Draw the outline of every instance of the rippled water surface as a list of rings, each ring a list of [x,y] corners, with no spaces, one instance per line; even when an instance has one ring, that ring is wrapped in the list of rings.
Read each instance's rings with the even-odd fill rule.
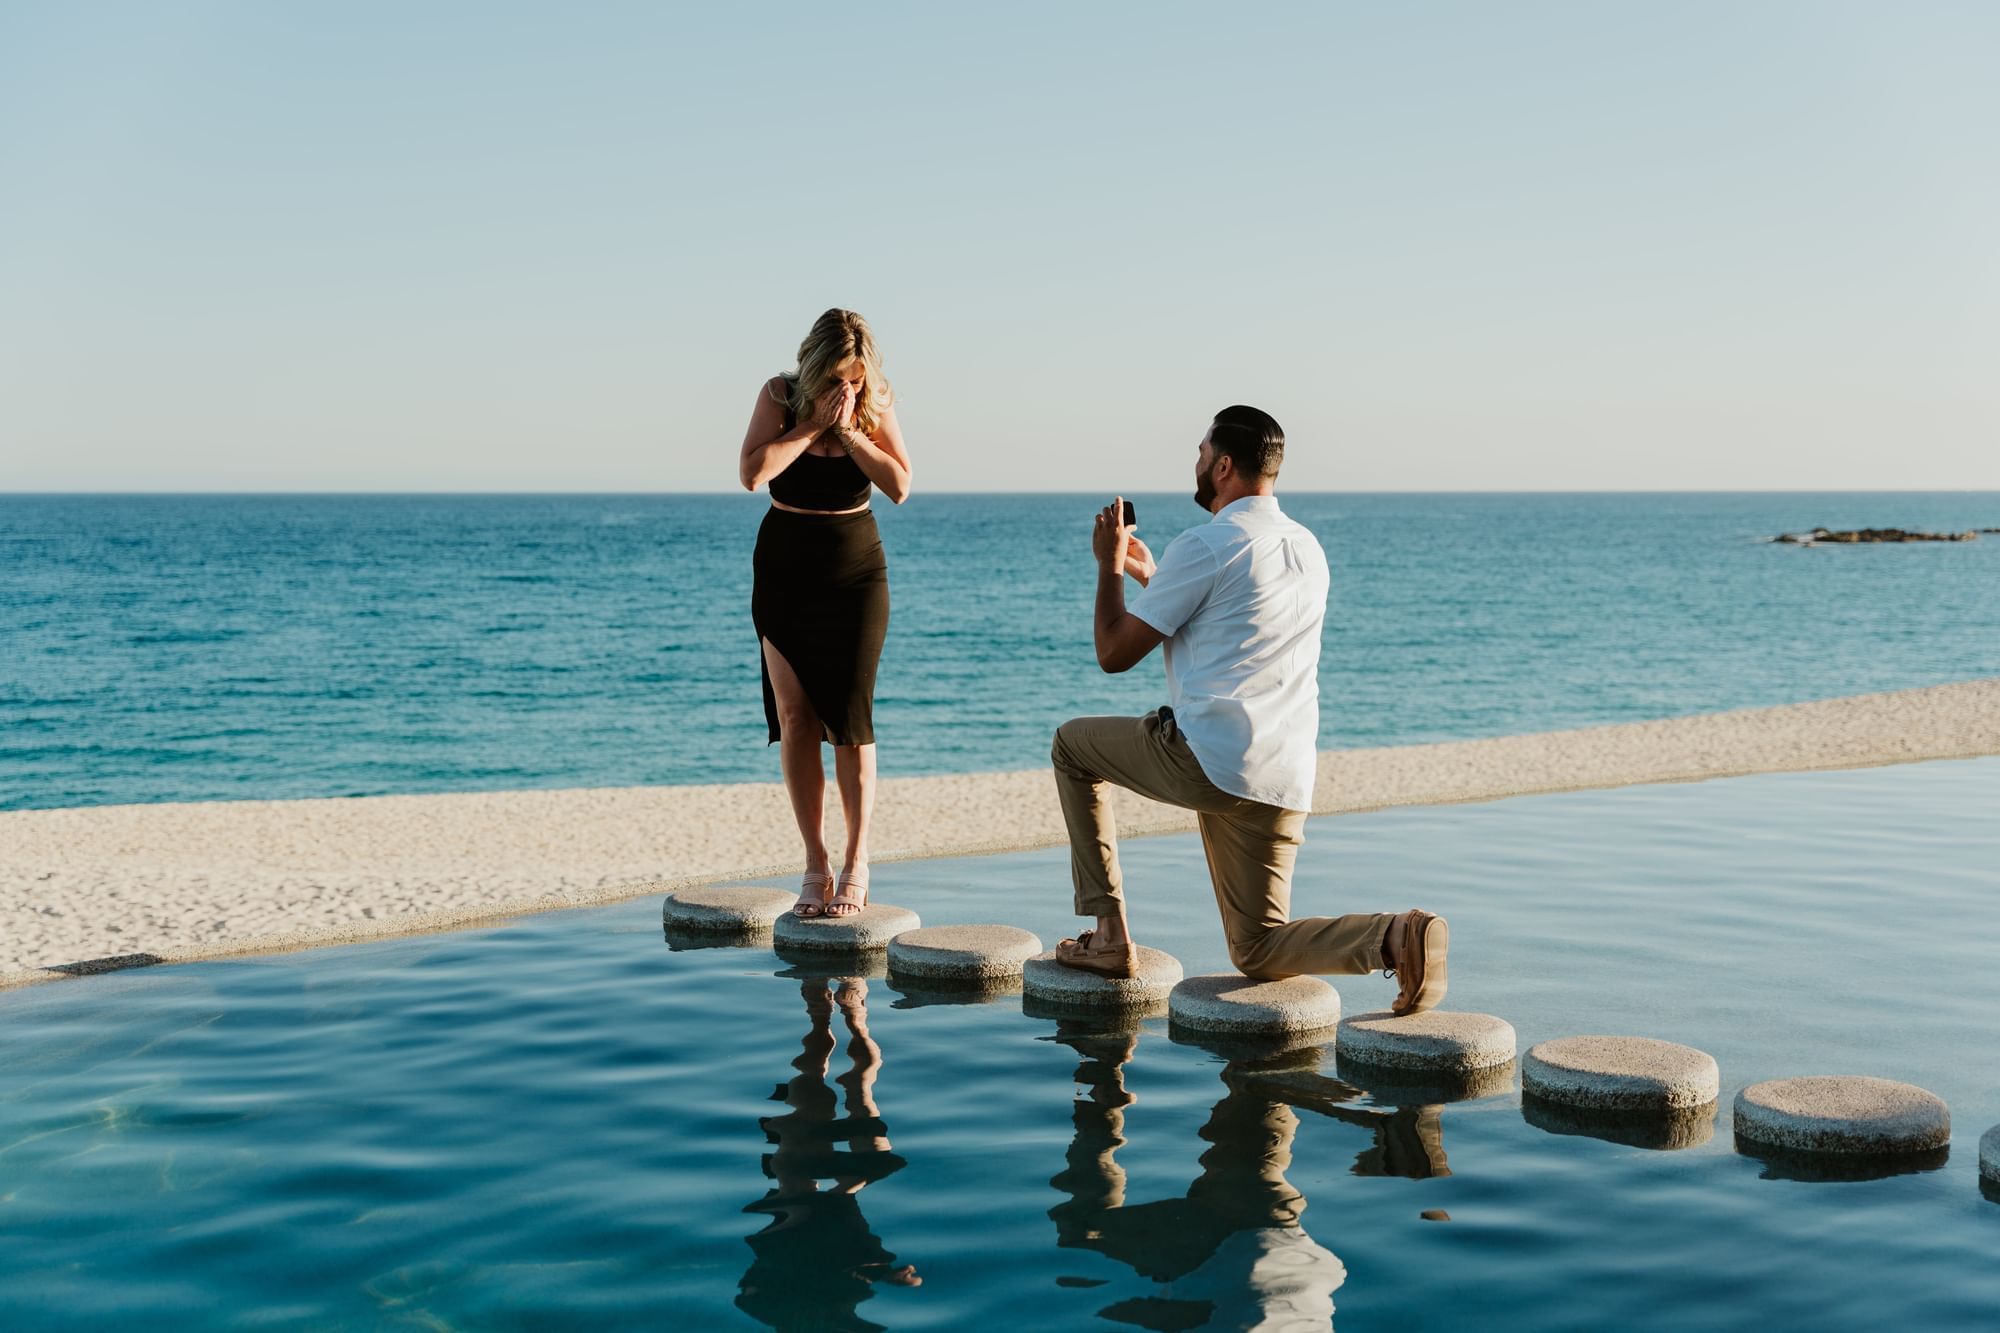
[[[1977,1186],[1976,1139],[2000,1114],[1993,1074],[2000,952],[2000,759],[1539,797],[1313,820],[1299,870],[1300,912],[1430,905],[1453,919],[1452,1006],[1506,1016],[1526,1043],[1576,1032],[1641,1032],[1700,1045],[1721,1062],[1723,1105],[1712,1140],[1670,1153],[1536,1128],[1515,1090],[1447,1105],[1349,1086],[1330,1052],[1236,1063],[1171,1039],[1161,1019],[1128,1030],[1031,1017],[1012,996],[977,1005],[797,972],[764,948],[670,948],[653,898],[445,935],[67,981],[0,995],[0,1307],[19,1328],[173,1327],[897,1329],[1326,1326],[1360,1329],[1991,1328],[2000,1305],[2000,1210]],[[1800,1180],[1733,1151],[1728,1101],[1747,1082],[1811,1072],[1864,1072],[1921,1083],[1952,1103],[1956,1138],[1942,1169],[1864,1181]],[[879,866],[876,892],[937,922],[1001,919],[1053,938],[1069,927],[1064,854],[1048,852]],[[1127,845],[1137,929],[1199,972],[1225,966],[1197,841],[1174,835]],[[1394,984],[1373,976],[1339,981],[1350,1013],[1381,1005]]]
[[[764,500],[749,496],[0,496],[0,809],[134,802],[778,779],[777,756],[766,748],[749,600],[750,551]],[[1322,747],[1388,744],[1560,728],[1933,684],[1994,673],[2000,660],[2000,536],[1966,543],[1802,549],[1764,543],[1776,531],[1871,525],[1954,531],[2000,525],[2000,494],[1286,495],[1284,505],[1326,544],[1334,575],[1322,666]],[[881,770],[904,774],[1028,768],[1045,764],[1053,726],[1074,714],[1142,711],[1164,700],[1158,666],[1106,678],[1091,658],[1088,517],[1105,497],[919,495],[903,508],[878,504],[895,603],[878,688]],[[1206,516],[1182,495],[1138,497],[1142,531],[1157,545]]]

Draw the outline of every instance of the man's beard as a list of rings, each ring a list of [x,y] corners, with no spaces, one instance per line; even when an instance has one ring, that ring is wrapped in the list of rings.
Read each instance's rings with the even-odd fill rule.
[[[1204,510],[1208,510],[1218,495],[1214,479],[1215,465],[1211,464],[1210,468],[1197,476],[1197,484],[1194,496],[1195,503]]]

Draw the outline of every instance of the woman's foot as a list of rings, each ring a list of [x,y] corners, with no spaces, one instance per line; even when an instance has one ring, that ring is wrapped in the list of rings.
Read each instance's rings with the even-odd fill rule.
[[[867,904],[869,881],[868,867],[864,867],[843,871],[839,877],[837,891],[827,902],[824,915],[834,918],[841,918],[858,914]]]
[[[832,877],[825,871],[808,870],[803,874],[800,895],[792,910],[795,915],[802,918],[819,917],[827,912],[828,890],[832,887]]]

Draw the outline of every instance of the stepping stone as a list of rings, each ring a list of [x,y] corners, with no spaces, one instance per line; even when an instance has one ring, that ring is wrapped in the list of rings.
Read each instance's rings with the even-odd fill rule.
[[[663,924],[668,928],[695,933],[752,934],[770,930],[778,919],[789,913],[798,895],[784,891],[759,887],[702,885],[685,888],[667,894],[663,904]]]
[[[952,925],[915,929],[898,935],[888,944],[888,963],[892,975],[931,982],[989,988],[1020,977],[1025,962],[1043,951],[1040,940],[1029,931],[1006,925]]]
[[[1594,1035],[1555,1039],[1540,1043],[1528,1050],[1521,1067],[1523,1093],[1556,1105],[1596,1112],[1635,1112],[1659,1114],[1695,1110],[1716,1101],[1719,1094],[1719,1072],[1714,1058],[1692,1047],[1650,1038]]]
[[[777,919],[773,928],[775,942],[789,950],[812,952],[858,952],[885,949],[896,935],[921,927],[919,915],[907,909],[886,904],[870,903],[857,912],[846,916],[804,918],[788,912]]]
[[[1383,1010],[1355,1015],[1341,1022],[1336,1035],[1336,1054],[1341,1062],[1389,1069],[1461,1075],[1509,1065],[1516,1057],[1516,1032],[1508,1022],[1487,1014],[1432,1010],[1400,1017]]]
[[[1260,981],[1234,973],[1201,975],[1185,979],[1173,987],[1168,998],[1172,1026],[1193,1032],[1237,1037],[1292,1036],[1329,1029],[1339,1022],[1341,1003],[1336,988],[1316,976],[1298,976],[1276,981]]]
[[[1147,1009],[1163,1004],[1183,975],[1182,965],[1168,953],[1139,945],[1136,975],[1128,979],[1113,979],[1059,964],[1050,950],[1023,963],[1024,996],[1051,1009]]]
[[[1996,1125],[1983,1135],[1979,1143],[1979,1165],[1982,1182],[2000,1189],[2000,1125]]]
[[[1950,1120],[1947,1105],[1935,1095],[1913,1085],[1867,1076],[1813,1076],[1761,1082],[1741,1090],[1734,1103],[1735,1131],[1739,1139],[1789,1152],[1817,1154],[1879,1155],[1934,1152],[1949,1146]]]

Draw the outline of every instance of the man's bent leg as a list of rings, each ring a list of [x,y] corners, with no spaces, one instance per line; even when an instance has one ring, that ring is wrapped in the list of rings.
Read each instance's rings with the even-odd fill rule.
[[[1241,800],[1232,811],[1201,814],[1200,828],[1232,963],[1247,976],[1273,980],[1300,974],[1360,975],[1383,967],[1382,939],[1395,914],[1367,913],[1290,920],[1291,880],[1306,817],[1304,813]]]
[[[1118,860],[1117,837],[1109,786],[1122,787],[1165,804],[1195,809],[1208,802],[1206,781],[1192,782],[1186,769],[1190,757],[1175,753],[1162,738],[1159,714],[1138,717],[1090,717],[1070,720],[1058,728],[1052,750],[1052,762],[1071,849],[1076,914],[1087,916],[1117,916],[1123,913],[1122,876]]]

